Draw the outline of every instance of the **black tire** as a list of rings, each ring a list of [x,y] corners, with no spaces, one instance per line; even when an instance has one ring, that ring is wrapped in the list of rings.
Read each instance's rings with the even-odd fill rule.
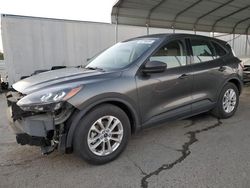
[[[230,117],[234,115],[237,109],[239,102],[239,91],[235,84],[231,83],[227,83],[222,89],[218,100],[215,108],[211,111],[213,115],[217,117],[218,118],[225,119]],[[234,109],[230,112],[228,113],[224,110],[223,105],[223,98],[225,94],[229,89],[233,89],[235,91],[236,95],[236,103]]]
[[[85,116],[81,119],[75,132],[73,145],[73,149],[76,154],[77,154],[86,161],[91,164],[93,164],[98,165],[107,163],[117,158],[123,151],[125,149],[131,134],[131,129],[130,122],[127,115],[126,114],[123,110],[116,106],[109,104],[105,104],[98,106],[92,110]],[[108,115],[113,116],[120,120],[121,123],[123,128],[123,136],[119,146],[118,146],[116,150],[109,154],[104,156],[100,156],[93,153],[90,149],[88,145],[88,134],[91,127],[98,119],[102,117]]]

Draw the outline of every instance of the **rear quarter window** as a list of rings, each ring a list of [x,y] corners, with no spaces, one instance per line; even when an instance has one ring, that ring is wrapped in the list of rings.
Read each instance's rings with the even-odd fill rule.
[[[228,52],[217,43],[212,41],[213,42],[211,42],[214,48],[215,52],[215,58],[219,58],[226,55],[227,53]]]

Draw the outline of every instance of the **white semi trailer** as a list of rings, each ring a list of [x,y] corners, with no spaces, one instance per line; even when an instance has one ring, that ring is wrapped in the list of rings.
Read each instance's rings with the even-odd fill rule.
[[[74,66],[86,64],[86,60],[101,51],[119,41],[138,36],[147,34],[147,27],[141,27],[111,24],[107,23],[99,23],[78,21],[42,18],[11,15],[2,15],[1,20],[2,36],[6,70],[8,74],[9,83],[12,84],[24,76],[32,74],[36,70],[45,69],[49,69],[53,66]],[[237,55],[244,55],[245,43],[245,38],[238,37],[234,44]],[[149,28],[149,34],[158,33],[172,33],[172,29]],[[225,40],[232,40],[232,35],[221,38]],[[196,33],[209,36],[211,33],[200,32]],[[193,33],[193,31],[180,31],[176,30],[175,32]]]

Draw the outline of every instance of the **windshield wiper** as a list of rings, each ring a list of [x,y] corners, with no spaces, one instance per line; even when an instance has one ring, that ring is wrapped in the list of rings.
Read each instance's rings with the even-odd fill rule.
[[[85,67],[85,69],[94,70],[104,71],[102,72],[106,71],[105,70],[101,68],[97,67]]]

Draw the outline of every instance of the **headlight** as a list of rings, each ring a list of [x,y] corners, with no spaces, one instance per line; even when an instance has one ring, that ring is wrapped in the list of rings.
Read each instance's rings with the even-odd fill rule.
[[[23,110],[28,111],[49,111],[58,110],[61,106],[63,101],[65,101],[69,99],[75,95],[80,91],[82,87],[77,87],[75,88],[66,88],[62,89],[58,88],[47,89],[30,94],[24,97],[17,102],[17,105],[21,107]]]

